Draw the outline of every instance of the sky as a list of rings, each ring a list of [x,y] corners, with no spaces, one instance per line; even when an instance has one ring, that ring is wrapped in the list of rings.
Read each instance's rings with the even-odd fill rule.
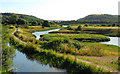
[[[82,18],[88,15],[93,14],[107,14],[118,15],[118,4],[119,0],[0,0],[0,13],[8,12],[12,13],[16,13],[23,14],[32,15],[45,20],[76,20],[80,18]]]

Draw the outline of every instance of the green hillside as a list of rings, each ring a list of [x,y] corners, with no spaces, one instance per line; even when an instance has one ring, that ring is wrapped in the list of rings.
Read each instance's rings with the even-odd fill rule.
[[[14,24],[25,25],[23,24],[32,25],[40,25],[43,21],[43,19],[38,18],[34,16],[22,14],[8,13],[0,13],[0,22],[3,24]],[[1,20],[2,20],[2,21],[1,22]]]
[[[89,15],[83,18],[78,19],[78,20],[64,21],[56,22],[59,24],[67,24],[65,25],[74,24],[83,24],[87,23],[92,24],[108,24],[113,25],[114,24],[118,25],[118,15],[102,14],[91,14],[93,15]]]
[[[94,15],[89,15],[83,18],[77,20],[78,22],[82,22],[93,23],[106,23],[106,24],[110,23],[114,23],[118,21],[118,16],[116,15],[102,14],[92,14]]]

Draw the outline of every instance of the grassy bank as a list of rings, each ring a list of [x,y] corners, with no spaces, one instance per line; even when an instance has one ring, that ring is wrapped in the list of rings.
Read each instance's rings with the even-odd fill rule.
[[[74,38],[81,37],[82,39],[82,35],[85,38],[91,34],[73,34],[75,35],[69,34],[50,34],[50,37],[47,33],[45,36],[44,34],[40,40],[36,40],[34,43],[28,40],[26,40],[28,43],[27,45],[23,43],[18,40],[17,41],[13,35],[11,38],[11,42],[13,45],[17,45],[15,46],[20,49],[18,50],[26,54],[31,57],[36,59],[44,63],[45,64],[49,63],[49,65],[60,68],[64,68],[68,70],[70,72],[75,72],[79,70],[81,72],[87,69],[89,70],[85,71],[85,72],[89,71],[90,72],[99,72],[98,67],[95,66],[97,65],[91,64],[89,65],[89,64],[82,62],[79,60],[76,61],[75,58],[75,54],[77,58],[78,59],[83,59],[94,63],[102,66],[104,65],[108,67],[112,68],[112,67],[112,66],[116,66],[116,67],[113,67],[113,68],[117,69],[117,67],[116,64],[116,63],[110,61],[105,61],[102,63],[95,63],[100,61],[91,61],[92,57],[93,56],[97,58],[99,57],[97,56],[104,57],[108,57],[106,58],[112,57],[114,57],[113,58],[118,56],[118,47],[113,45],[103,44],[98,43],[94,42],[80,42],[75,40]],[[24,38],[29,36],[29,38],[34,39],[35,39],[35,35],[34,37],[32,34],[25,31],[24,30],[24,29],[19,28],[17,33],[18,37],[20,39],[25,41]],[[102,35],[99,35],[90,35],[94,37],[95,36],[96,38],[101,37],[106,37]],[[74,68],[76,69],[71,68],[71,66],[75,66],[73,62],[76,62],[78,66],[76,67]],[[70,63],[65,66],[65,67],[62,65],[66,65],[65,60],[68,59]],[[23,34],[23,39],[20,38],[19,36],[19,35]],[[81,68],[81,64],[83,68],[84,67],[84,70],[82,70],[77,68]],[[61,60],[56,60],[60,58],[63,57],[63,59]],[[105,71],[99,68],[100,70],[100,71],[104,72]],[[80,57],[85,57],[83,56],[87,56],[86,58],[82,58]],[[46,50],[39,49],[39,47],[44,49]],[[87,57],[91,57],[90,60]],[[77,47],[74,46],[77,45]],[[109,64],[106,63],[110,62],[109,63]],[[84,66],[86,65],[88,65],[88,66]],[[93,71],[92,69],[93,67]],[[34,38],[31,38],[32,37]],[[42,40],[44,41],[41,41]],[[82,64],[83,63],[85,64]]]
[[[74,40],[76,40],[84,42],[99,42],[103,41],[101,42],[105,41],[109,41],[110,39],[105,36],[101,35],[93,34],[62,34],[58,33],[60,34],[45,34],[41,37],[45,39],[44,40],[50,41],[49,40],[53,39],[57,38],[55,39],[60,38],[68,38]]]
[[[5,67],[3,65],[2,67],[2,73],[5,73],[6,71]]]
[[[58,35],[56,34],[51,34],[53,35],[49,34],[47,34],[43,35],[40,39],[40,40],[44,40],[41,44],[41,48],[47,49],[49,50],[51,49],[61,53],[65,53],[75,55],[75,54],[85,56],[118,56],[118,51],[119,47],[117,46],[105,44],[102,44],[94,42],[81,42],[74,40],[68,38],[70,37],[66,37],[65,35],[65,37],[61,35],[59,37],[59,33]]]
[[[37,58],[38,59],[40,59],[46,63],[48,63],[53,66],[60,68],[64,68],[67,69],[68,72],[106,72],[106,70],[104,70],[101,68],[99,68],[95,66],[90,64],[90,65],[86,63],[79,61],[80,60],[75,61],[75,59],[70,57],[66,57],[68,56],[66,54],[56,53],[55,51],[51,50],[44,50],[38,49],[35,45],[31,44],[30,43],[26,45],[26,44],[23,43],[18,40],[16,40],[16,38],[12,35],[11,37],[10,35],[11,44],[15,45],[17,48],[22,48],[20,49],[19,50],[27,54],[28,55],[30,55]]]
[[[24,31],[20,28],[18,28],[14,35],[17,37],[21,40],[25,42],[33,42],[31,43],[35,44],[36,38],[33,34],[32,36],[32,33],[31,33]]]
[[[60,28],[64,28],[58,25],[51,25],[51,27],[46,27],[42,28],[42,26],[29,26],[26,28],[22,28],[23,31],[30,32],[30,33],[35,32],[48,30]]]
[[[120,37],[120,29],[119,31],[120,28],[118,27],[82,27],[82,30],[84,31],[76,31],[76,30],[78,26],[70,26],[71,30],[68,30],[68,28],[65,28],[65,29],[53,32],[50,33],[72,33],[72,34],[76,33],[83,34],[81,33],[94,34],[100,34],[108,36],[115,36]]]
[[[99,57],[91,56],[93,57],[87,56],[77,56],[77,58],[85,60],[93,63],[101,66],[105,66],[111,69],[112,70],[120,70],[118,63],[118,58],[116,57],[110,56],[112,57]],[[101,59],[102,59],[102,60],[101,61]]]

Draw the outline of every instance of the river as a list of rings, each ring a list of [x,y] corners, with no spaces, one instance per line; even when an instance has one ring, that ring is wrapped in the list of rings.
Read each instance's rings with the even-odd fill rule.
[[[30,57],[29,57],[25,54],[21,52],[16,49],[16,55],[13,60],[14,67],[18,68],[13,71],[14,72],[66,72],[66,70],[64,69],[59,69],[55,67],[51,67],[49,64],[45,65],[46,64],[41,64],[41,62],[36,60],[36,59],[31,60]],[[50,33],[48,32],[57,31],[61,29],[55,29],[51,30],[38,32],[32,33],[35,34],[37,38],[35,39],[39,39],[40,37],[40,35],[46,34]],[[10,46],[10,44],[7,45]]]
[[[17,67],[19,69],[13,71],[16,72],[66,72],[66,70],[64,69],[59,69],[55,67],[50,67],[49,64],[45,65],[46,64],[41,64],[41,62],[34,59],[31,60],[30,57],[29,57],[25,54],[21,52],[19,52],[16,48],[16,56],[13,60],[14,67]],[[109,37],[110,39],[110,41],[106,42],[101,42],[99,43],[106,44],[116,45],[120,47],[119,41],[120,39],[119,37]],[[54,29],[52,30],[37,32],[31,33],[35,35],[36,35],[36,39],[39,39],[40,37],[40,35],[47,34],[50,32],[55,31],[61,30],[59,29]]]
[[[37,37],[35,38],[38,39],[40,38],[40,35],[47,34],[50,32],[55,31],[61,30],[59,29],[52,29],[54,30],[43,31],[31,33],[33,34]]]
[[[49,64],[45,65],[46,64],[41,64],[41,62],[34,59],[32,60],[31,61],[30,57],[26,56],[26,54],[22,54],[24,53],[18,51],[17,49],[16,52],[16,56],[13,61],[14,67],[17,67],[17,70],[14,70],[14,72],[63,72],[67,71],[63,69],[59,69],[54,67],[50,67]]]
[[[106,42],[101,42],[99,43],[106,44],[115,45],[120,47],[120,37],[112,37],[106,36],[110,38],[110,41]]]

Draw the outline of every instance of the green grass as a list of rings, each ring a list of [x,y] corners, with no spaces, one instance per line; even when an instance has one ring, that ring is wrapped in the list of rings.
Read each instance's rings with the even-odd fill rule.
[[[44,40],[42,44],[41,43],[41,47],[45,49],[50,49],[58,51],[56,52],[67,53],[71,54],[76,55],[74,54],[85,56],[83,55],[92,56],[118,56],[118,51],[119,47],[114,45],[105,44],[95,43],[99,41],[103,41],[107,40],[107,37],[102,35],[88,34],[63,34],[57,33],[59,34],[44,34],[40,39],[40,40]],[[76,44],[75,40],[79,40],[76,42],[78,43],[80,43],[76,45],[80,47],[78,49],[77,47],[77,51],[76,48],[74,45],[75,42]],[[81,39],[85,40],[81,42],[77,42],[81,40],[80,39]],[[89,41],[87,40],[90,39]],[[76,52],[74,51],[76,50]],[[109,38],[108,39],[109,41]]]
[[[47,40],[48,41],[52,39],[63,38],[68,38],[74,40],[82,41],[85,42],[90,42],[88,41],[92,42],[92,41],[96,42],[105,41],[109,41],[110,39],[105,36],[101,35],[93,34],[62,34],[58,33],[60,34],[44,34],[41,39]]]
[[[30,33],[40,31],[51,30],[51,29],[64,28],[58,25],[51,25],[51,27],[46,27],[42,28],[42,26],[28,26],[28,28],[22,28],[23,31],[30,32]]]
[[[105,66],[109,68],[114,70],[118,70],[118,59],[116,59],[116,57],[95,57],[91,56],[93,57],[82,56],[78,56],[76,57],[90,62],[91,62],[100,66]],[[108,59],[110,58],[114,58],[115,59]],[[101,61],[101,59],[102,59],[102,60]]]
[[[82,34],[80,33],[94,34],[100,34],[108,36],[115,36],[120,37],[120,32],[119,34],[120,30],[119,31],[120,28],[118,27],[82,27],[82,30],[84,31],[76,31],[76,30],[78,26],[71,26],[71,28],[70,26],[71,30],[69,30],[66,28],[63,29],[58,31],[52,32],[50,33],[70,33],[75,34],[73,33],[78,33]]]
[[[19,50],[27,54],[31,54],[30,55],[38,60],[44,61],[45,64],[49,63],[51,65],[55,67],[64,68],[71,72],[82,71],[98,72],[100,71],[104,72],[104,70],[93,65],[89,65],[80,61],[77,61],[77,63],[73,63],[75,62],[73,58],[75,55],[75,49],[74,44],[76,39],[74,38],[83,38],[87,39],[91,38],[95,40],[92,43],[88,42],[81,42],[77,41],[79,46],[80,46],[80,49],[77,49],[77,56],[81,55],[84,56],[113,56],[117,56],[118,47],[117,46],[104,44],[97,43],[96,44],[95,39],[101,40],[102,39],[108,38],[102,35],[92,34],[61,34],[46,34],[39,40],[44,40],[43,42],[38,40],[35,42],[35,44],[32,44],[30,41],[28,45],[26,45],[17,40],[13,37],[11,37],[11,43],[13,43],[13,45],[17,45],[15,46],[22,49],[19,49]],[[23,36],[23,39],[26,35],[27,36],[24,29],[20,30],[21,34],[25,34]],[[43,47],[45,50],[38,49],[37,47]],[[105,66],[109,67],[108,64],[104,63],[105,65]],[[92,62],[91,59],[87,59],[87,60]],[[29,34],[33,35],[30,33],[29,33]],[[63,55],[64,57],[64,58],[62,57]],[[34,45],[36,44],[37,44],[38,45]],[[93,63],[95,63],[94,61]],[[115,66],[114,64],[113,66]],[[59,59],[61,60],[58,60]]]
[[[50,50],[43,50],[36,48],[38,47],[32,44],[27,44],[27,45],[23,43],[18,40],[16,40],[14,36],[10,36],[11,44],[16,45],[16,47],[21,48],[20,51],[27,54],[28,56],[30,53],[30,56],[34,56],[35,57],[39,60],[40,60],[45,63],[49,63],[51,65],[55,67],[62,68],[68,69],[66,70],[69,72],[107,72],[105,71],[109,72],[108,71],[101,68],[99,68],[93,65],[90,65],[86,63],[80,61],[76,61],[72,59],[74,58],[66,57],[67,55],[55,52],[56,51]]]
[[[82,54],[89,55],[93,55],[91,56],[96,55],[94,56],[99,55],[101,54],[102,55],[114,56],[118,56],[118,50],[120,47],[114,45],[104,44],[98,43],[94,42],[96,43],[85,42],[80,44],[84,45],[83,46],[81,49],[80,53]]]
[[[4,66],[2,66],[2,72],[6,72],[6,70]]]

